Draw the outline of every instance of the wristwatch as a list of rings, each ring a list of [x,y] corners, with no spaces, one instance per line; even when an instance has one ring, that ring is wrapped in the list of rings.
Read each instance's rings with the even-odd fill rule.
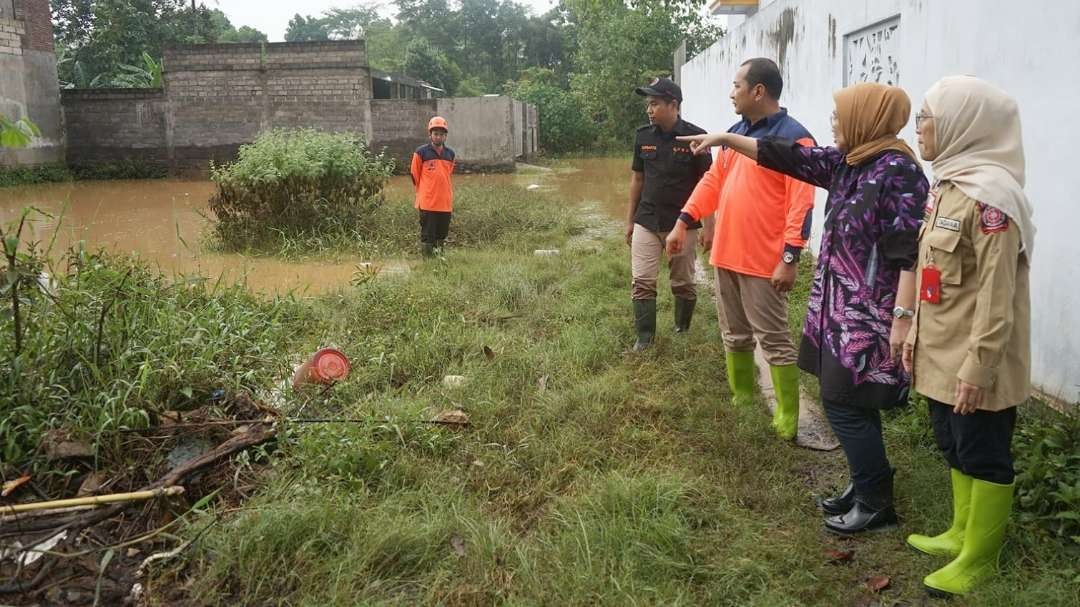
[[[905,318],[910,318],[914,316],[914,310],[909,309],[899,306],[893,308],[893,314],[894,318],[898,319]]]
[[[792,264],[796,262],[796,258],[794,254],[790,251],[785,251],[782,256],[782,261],[786,264]]]

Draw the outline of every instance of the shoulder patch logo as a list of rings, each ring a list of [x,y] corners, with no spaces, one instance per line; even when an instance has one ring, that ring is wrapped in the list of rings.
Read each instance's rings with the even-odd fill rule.
[[[981,229],[984,234],[990,234],[1007,231],[1009,222],[1008,216],[1000,210],[995,207],[978,202],[980,213],[980,225]]]

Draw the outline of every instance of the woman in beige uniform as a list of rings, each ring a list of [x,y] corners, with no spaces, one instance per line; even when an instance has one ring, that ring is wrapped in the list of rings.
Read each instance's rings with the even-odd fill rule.
[[[916,274],[918,293],[916,316],[904,350],[904,364],[913,375],[914,389],[928,398],[935,439],[952,471],[953,517],[951,528],[936,536],[910,535],[907,543],[922,552],[954,559],[924,579],[924,586],[934,594],[963,594],[994,572],[1012,502],[1014,473],[1010,445],[1018,407],[1030,394],[1030,334],[1029,269],[1034,233],[1031,206],[1023,190],[1025,168],[1018,106],[1010,96],[982,80],[967,75],[941,79],[928,91],[923,109],[916,118],[920,155],[931,163],[935,181],[920,234]]]

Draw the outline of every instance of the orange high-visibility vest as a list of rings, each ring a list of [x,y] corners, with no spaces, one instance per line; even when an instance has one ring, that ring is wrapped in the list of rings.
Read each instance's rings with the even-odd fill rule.
[[[451,178],[455,165],[455,152],[448,147],[443,146],[441,153],[430,143],[417,148],[412,157],[411,176],[416,189],[415,208],[428,211],[451,212],[453,207],[453,195]]]

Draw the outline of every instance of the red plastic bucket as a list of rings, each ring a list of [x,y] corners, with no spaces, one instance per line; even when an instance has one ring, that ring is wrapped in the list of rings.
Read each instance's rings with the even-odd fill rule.
[[[309,383],[329,384],[341,381],[347,377],[351,368],[348,358],[339,350],[332,348],[322,348],[296,370],[292,379],[293,388]]]

